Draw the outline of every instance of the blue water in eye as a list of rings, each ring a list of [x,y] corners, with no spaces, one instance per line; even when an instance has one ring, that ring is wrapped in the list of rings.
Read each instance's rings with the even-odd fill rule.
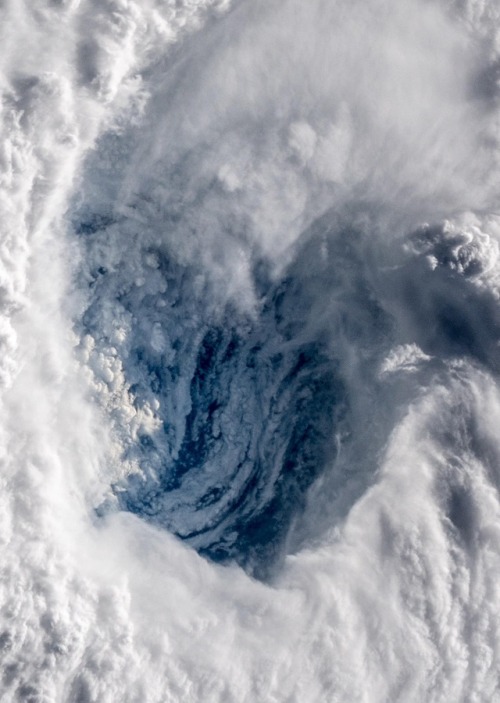
[[[352,434],[349,390],[338,349],[340,343],[359,349],[372,376],[375,365],[368,357],[389,334],[390,324],[364,279],[353,236],[333,238],[327,255],[318,238],[329,222],[322,219],[280,278],[272,279],[262,261],[255,264],[254,283],[259,298],[258,313],[253,316],[228,303],[213,310],[209,285],[200,291],[196,286],[198,270],[177,264],[166,248],[147,247],[148,256],[154,255],[158,264],[153,273],[144,270],[145,285],[138,287],[133,282],[137,274],[124,255],[118,267],[99,258],[108,226],[102,217],[93,217],[74,229],[87,247],[89,266],[87,273],[89,296],[80,333],[89,332],[103,348],[110,344],[104,328],[110,299],[130,322],[127,340],[119,350],[130,397],[138,408],[155,400],[160,427],[124,441],[124,456],[141,469],[111,486],[118,509],[130,512],[177,535],[208,558],[221,563],[235,561],[256,576],[265,578],[279,564],[286,551],[290,529],[304,512],[309,489],[321,475],[332,476],[336,495],[341,495],[349,477],[336,466],[338,451]],[[148,287],[148,276],[157,276],[165,285]],[[153,342],[155,333],[163,336],[166,349]],[[354,458],[352,472],[360,465]]]
[[[198,344],[189,381],[190,410],[186,416],[182,438],[173,434],[170,455],[157,464],[153,480],[132,478],[117,494],[121,508],[145,517],[152,522],[166,527],[183,539],[194,543],[205,556],[218,561],[235,560],[244,565],[251,563],[257,568],[274,559],[297,512],[303,508],[306,491],[333,456],[333,438],[337,424],[345,421],[347,410],[346,392],[336,366],[321,339],[301,340],[301,319],[287,320],[283,312],[285,296],[297,294],[290,283],[270,292],[263,312],[258,320],[239,325],[228,319],[225,326],[206,328]],[[188,369],[166,367],[152,350],[142,346],[134,354],[135,373],[156,397],[168,396],[179,382],[185,383],[189,373]],[[156,455],[164,455],[170,429],[166,415],[164,435],[141,437],[141,464],[147,464]]]

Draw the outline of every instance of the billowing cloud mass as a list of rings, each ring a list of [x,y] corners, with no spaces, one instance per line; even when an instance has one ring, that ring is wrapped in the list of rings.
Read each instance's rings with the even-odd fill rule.
[[[500,700],[500,153],[500,10],[495,0],[276,0],[6,0],[0,10],[0,77],[2,138],[0,150],[0,700],[31,703],[493,703]]]

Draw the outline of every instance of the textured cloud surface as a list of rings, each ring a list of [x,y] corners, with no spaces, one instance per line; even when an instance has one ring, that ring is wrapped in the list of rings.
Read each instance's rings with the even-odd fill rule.
[[[494,1],[382,0],[238,0],[9,0],[0,8],[0,141],[0,700],[35,703],[178,703],[183,702],[487,703],[500,701],[500,219],[499,187],[500,11]]]

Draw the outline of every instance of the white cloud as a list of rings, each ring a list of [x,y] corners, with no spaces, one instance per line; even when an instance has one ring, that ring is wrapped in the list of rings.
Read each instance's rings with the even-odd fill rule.
[[[0,289],[0,564],[1,700],[93,702],[264,701],[495,701],[498,696],[500,560],[498,322],[497,112],[492,68],[497,60],[498,10],[493,2],[458,3],[462,24],[430,2],[287,2],[267,3],[88,1],[13,3],[3,10],[1,74],[2,106]],[[237,566],[216,566],[168,533],[122,511],[99,518],[94,509],[113,498],[109,487],[127,474],[157,470],[137,459],[141,437],[169,431],[181,437],[193,402],[189,389],[206,326],[216,325],[228,334],[233,324],[266,351],[259,357],[249,341],[223,380],[212,436],[229,439],[220,454],[228,463],[240,460],[242,441],[265,416],[272,447],[288,408],[306,405],[313,393],[306,382],[296,397],[282,390],[298,352],[315,342],[340,398],[345,388],[348,422],[338,421],[328,448],[334,458],[312,484],[280,550],[281,565],[270,583],[257,582]],[[140,346],[185,374],[161,395],[133,358]],[[192,495],[171,492],[165,500],[172,515],[185,515],[191,498],[229,469],[213,460],[191,481]],[[263,311],[264,287],[284,292],[270,313]],[[480,75],[489,87],[474,94],[469,84]],[[478,37],[488,42],[485,56],[472,47]],[[272,473],[261,494],[272,493],[277,477]],[[196,518],[216,520],[216,506]],[[238,496],[239,482],[231,476],[231,496]]]

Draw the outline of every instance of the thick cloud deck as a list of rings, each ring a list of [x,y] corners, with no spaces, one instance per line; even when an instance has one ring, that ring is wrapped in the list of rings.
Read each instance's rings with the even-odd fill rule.
[[[245,702],[482,703],[499,701],[500,631],[500,397],[498,384],[500,328],[498,86],[500,11],[494,1],[362,0],[237,0],[67,0],[17,0],[2,7],[0,197],[0,405],[0,700],[8,702],[129,703]]]

